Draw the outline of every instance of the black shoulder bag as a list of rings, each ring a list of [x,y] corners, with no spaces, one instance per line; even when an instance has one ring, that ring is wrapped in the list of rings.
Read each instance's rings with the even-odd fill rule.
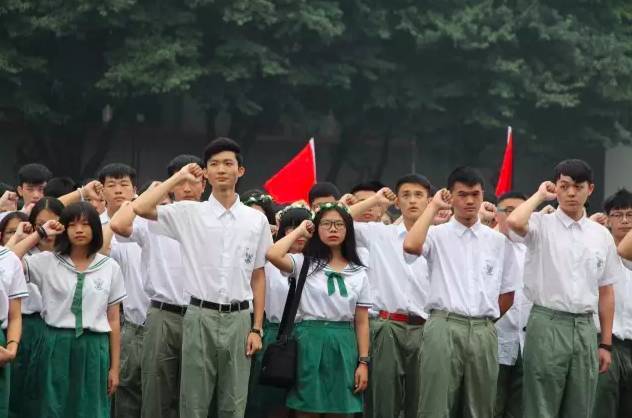
[[[298,309],[310,262],[310,257],[305,257],[299,276],[298,281],[293,277],[290,277],[290,287],[286,301],[278,334],[276,341],[268,346],[262,358],[262,367],[259,380],[259,384],[284,388],[290,388],[295,384],[296,376],[298,353],[297,341],[292,335],[295,319]]]

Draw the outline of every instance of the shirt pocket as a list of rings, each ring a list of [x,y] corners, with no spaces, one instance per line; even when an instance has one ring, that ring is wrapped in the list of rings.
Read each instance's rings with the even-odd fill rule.
[[[586,264],[586,271],[588,271],[592,278],[597,280],[602,277],[605,271],[606,259],[606,254],[603,250],[587,248],[586,255],[584,259],[584,263]]]

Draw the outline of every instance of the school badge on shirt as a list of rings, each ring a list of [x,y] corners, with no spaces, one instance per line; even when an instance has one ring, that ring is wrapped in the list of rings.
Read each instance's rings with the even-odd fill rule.
[[[254,258],[254,254],[249,250],[251,249],[245,249],[244,256],[244,260],[245,264],[250,264],[252,263]]]
[[[104,280],[101,278],[97,278],[92,282],[94,282],[94,286],[95,290],[102,291],[103,291]]]
[[[492,261],[488,260],[485,261],[484,270],[485,274],[489,277],[493,276],[494,272],[494,265]]]

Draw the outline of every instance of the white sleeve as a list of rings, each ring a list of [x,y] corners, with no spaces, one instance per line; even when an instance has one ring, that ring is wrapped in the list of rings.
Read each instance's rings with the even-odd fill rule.
[[[136,217],[132,225],[132,232],[130,236],[126,237],[116,234],[116,239],[121,242],[125,242],[127,243],[132,242],[138,244],[142,248],[146,245],[148,237],[148,223],[149,221],[143,218]]]
[[[553,216],[551,215],[546,215],[540,212],[536,212],[531,214],[528,224],[527,229],[527,234],[523,237],[516,233],[510,229],[508,234],[509,238],[512,242],[525,244],[527,247],[532,248],[536,244],[538,240],[541,235],[542,223],[542,216]]]
[[[290,273],[286,273],[282,272],[283,275],[287,277],[293,277],[298,278],[305,258],[303,254],[298,253],[296,254],[287,254],[290,256],[292,263],[292,270]]]
[[[614,284],[623,274],[621,259],[617,253],[616,245],[612,236],[609,232],[604,232],[607,236],[607,251],[605,263],[605,267],[603,275],[599,278],[598,283],[599,287]]]
[[[623,264],[627,269],[632,270],[632,261],[627,259],[621,258]]]
[[[504,238],[504,243],[505,247],[504,252],[503,267],[500,288],[500,294],[512,292],[517,289],[522,278],[520,277],[521,271],[513,245],[508,238]]]
[[[108,305],[110,306],[119,303],[124,300],[127,296],[122,273],[120,267],[117,263],[113,269],[113,273],[108,300]]]
[[[364,272],[364,276],[362,281],[362,285],[358,296],[358,300],[355,306],[370,308],[373,306],[372,299],[371,291],[367,275]]]
[[[12,264],[11,268],[12,270],[10,273],[11,281],[9,285],[8,294],[8,299],[14,299],[23,298],[28,296],[28,291],[24,274],[21,263],[17,256],[11,254],[12,258]]]
[[[264,267],[266,263],[266,254],[269,249],[273,243],[271,232],[267,219],[262,214],[260,225],[259,238],[256,250],[256,255],[254,264],[254,268],[256,269]]]
[[[356,246],[359,247],[369,248],[370,244],[374,238],[376,230],[377,229],[373,227],[375,223],[359,222],[353,222],[356,241]]]
[[[413,264],[422,256],[428,260],[432,255],[435,244],[437,232],[437,227],[433,226],[430,226],[426,236],[426,239],[422,247],[422,254],[420,255],[408,253],[402,249],[404,252],[404,258],[407,264]]]
[[[23,257],[24,271],[26,281],[34,284],[37,286],[41,286],[43,280],[47,274],[50,274],[50,258],[55,256],[49,252],[43,252]]]
[[[160,224],[161,228],[151,228],[152,232],[158,233],[179,241],[183,238],[182,233],[186,231],[186,225],[188,224],[191,206],[191,202],[177,202],[171,204],[159,206],[157,208],[157,223]]]

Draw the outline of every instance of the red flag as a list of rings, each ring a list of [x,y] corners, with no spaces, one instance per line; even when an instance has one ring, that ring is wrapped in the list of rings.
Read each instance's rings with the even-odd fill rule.
[[[298,200],[308,200],[308,195],[309,191],[316,181],[316,164],[314,139],[312,138],[309,142],[296,156],[279,171],[269,179],[264,185],[265,190],[270,194],[277,203],[292,203]]]
[[[502,164],[496,189],[496,196],[498,197],[503,194],[510,191],[512,188],[513,166],[513,147],[512,128],[508,126],[507,137],[507,141]]]

